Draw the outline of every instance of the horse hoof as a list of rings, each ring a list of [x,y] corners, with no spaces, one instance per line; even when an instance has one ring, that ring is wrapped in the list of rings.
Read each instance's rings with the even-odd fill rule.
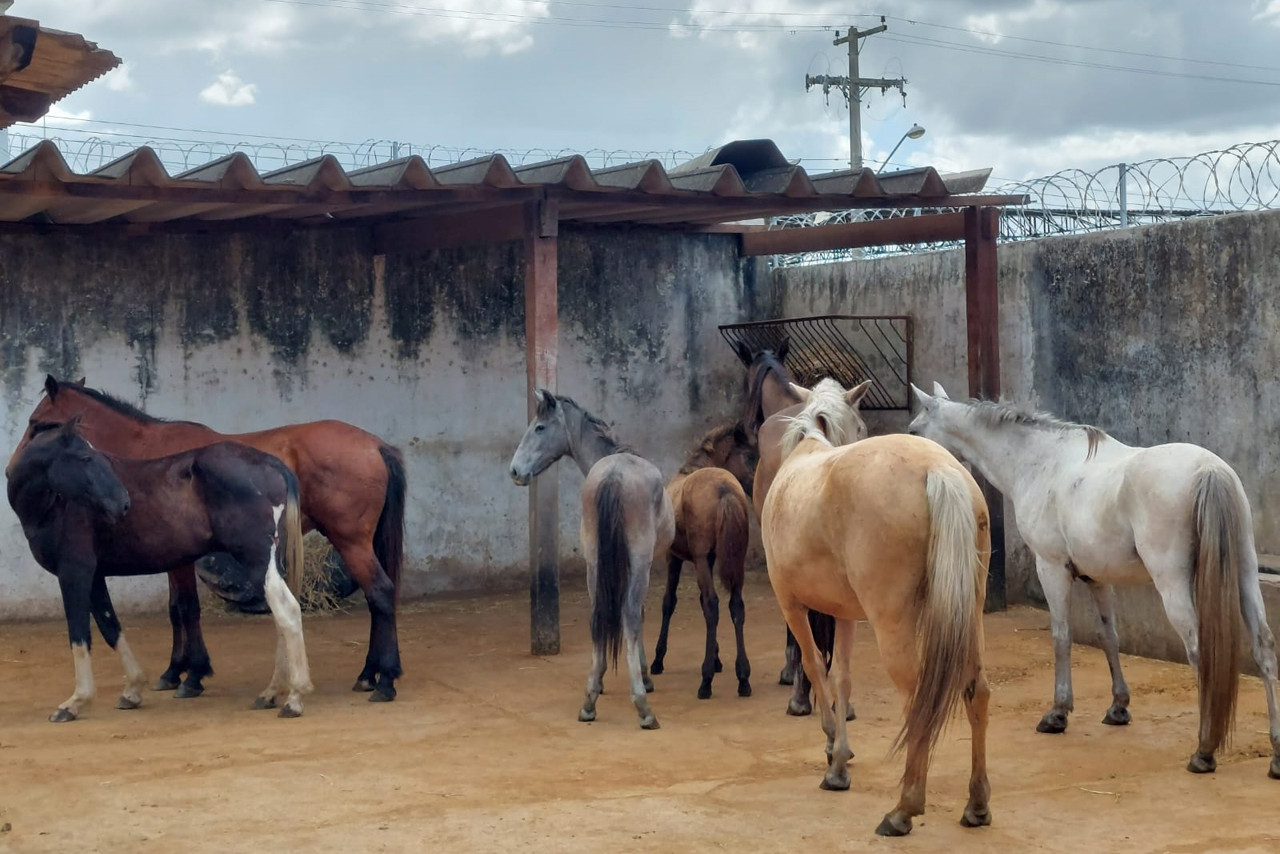
[[[749,681],[740,679],[738,687],[738,697],[748,697],[752,696],[752,690]]]
[[[141,700],[121,695],[115,707],[117,710],[131,710],[138,709],[141,704]]]
[[[370,679],[365,679],[364,677],[357,679],[352,688],[352,692],[370,692],[375,690],[376,685],[374,681]]]
[[[59,708],[49,717],[49,721],[55,723],[60,723],[73,721],[77,719],[77,714],[69,709],[63,708]]]
[[[660,728],[660,725],[655,715],[651,714],[641,718],[640,723],[640,727],[645,730],[655,730]]]
[[[180,699],[187,699],[199,697],[203,692],[203,688],[199,686],[188,683],[183,683],[175,690],[174,697]]]
[[[177,689],[181,684],[180,679],[171,679],[161,676],[157,681],[154,687],[154,691],[172,691]]]
[[[829,775],[825,776],[820,784],[821,789],[829,791],[844,791],[850,789],[850,780],[847,771],[844,775],[835,777],[834,778]]]
[[[705,681],[700,686],[697,693],[698,699],[703,700],[711,698],[712,694],[711,685],[709,681]]]
[[[269,697],[258,696],[254,701],[251,708],[254,710],[262,710],[271,709],[276,707],[276,701],[275,697]]]
[[[596,720],[596,712],[593,710],[588,710],[584,708],[579,712],[578,719],[581,722],[592,722]]]
[[[278,714],[278,717],[283,718],[299,718],[302,714],[302,709],[286,704],[285,706],[281,708]]]
[[[664,663],[660,660],[655,660],[650,667],[650,673],[654,675],[661,675],[664,671]]]
[[[989,808],[985,807],[978,809],[970,805],[966,807],[960,822],[962,826],[970,828],[988,826],[991,824],[991,814]]]
[[[719,658],[717,658],[714,663],[714,672],[718,673],[722,672],[723,668],[723,664]]]
[[[1268,776],[1272,779],[1280,780],[1280,756],[1273,756],[1268,772]]]
[[[909,834],[912,828],[912,822],[909,817],[902,819],[900,824],[891,813],[886,815],[875,831],[877,835],[888,837],[900,837]]]
[[[1213,773],[1216,769],[1216,760],[1212,755],[1206,756],[1199,753],[1193,753],[1186,769],[1193,773],[1200,774]]]
[[[1051,711],[1045,715],[1036,727],[1037,732],[1051,734],[1059,734],[1064,733],[1067,727],[1067,717],[1063,712]]]
[[[394,687],[388,691],[380,684],[373,692],[369,694],[368,702],[375,703],[383,703],[395,701],[396,693]]]
[[[793,699],[789,701],[786,711],[786,714],[790,716],[798,716],[800,717],[812,715],[812,708],[811,704],[807,702],[803,703],[798,703]]]
[[[1131,721],[1131,716],[1129,710],[1124,707],[1113,705],[1108,710],[1102,721],[1103,724],[1113,726],[1121,726],[1128,725]]]
[[[642,677],[642,683],[646,693],[652,693],[655,687],[652,679],[647,674]]]
[[[791,686],[794,682],[794,671],[789,667],[784,667],[780,673],[778,681],[780,685]]]
[[[846,722],[856,721],[856,714],[854,708],[850,705],[848,708],[846,715]]]

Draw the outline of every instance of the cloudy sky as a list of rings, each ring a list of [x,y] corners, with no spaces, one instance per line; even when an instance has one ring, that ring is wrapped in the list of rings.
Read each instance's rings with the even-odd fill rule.
[[[454,149],[697,152],[730,139],[769,137],[813,171],[841,168],[848,156],[848,115],[842,95],[805,91],[804,75],[846,72],[845,49],[831,45],[835,28],[873,26],[886,14],[889,30],[863,42],[862,75],[908,78],[907,95],[870,93],[862,110],[866,159],[877,164],[914,121],[928,128],[925,138],[904,143],[893,162],[956,169],[990,166],[1002,180],[1153,157],[1186,155],[1239,142],[1280,139],[1280,0],[911,0],[891,2],[784,0],[555,0],[17,0],[10,13],[83,34],[123,58],[124,67],[66,99],[46,122],[48,135],[87,144],[136,145],[148,140],[219,140],[233,142],[392,140]],[[20,125],[14,133],[42,133]]]

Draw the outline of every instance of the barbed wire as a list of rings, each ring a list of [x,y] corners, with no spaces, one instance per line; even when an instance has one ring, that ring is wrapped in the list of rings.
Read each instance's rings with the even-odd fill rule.
[[[1239,144],[1186,157],[1152,159],[1111,165],[1095,170],[1068,169],[1043,177],[998,185],[989,191],[998,195],[1029,195],[1028,205],[1002,209],[999,240],[1009,242],[1050,236],[1085,233],[1242,211],[1280,208],[1280,140]],[[775,266],[806,265],[873,256],[938,250],[963,244],[939,243],[838,250],[775,257]],[[943,212],[948,209],[927,209],[848,211],[829,214],[809,214],[775,218],[772,228],[788,228]]]

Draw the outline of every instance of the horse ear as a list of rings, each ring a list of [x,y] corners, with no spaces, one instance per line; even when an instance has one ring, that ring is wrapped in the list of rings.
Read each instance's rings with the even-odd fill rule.
[[[556,399],[554,394],[547,390],[539,388],[535,392],[537,406],[537,410],[540,415],[554,411],[556,407]]]
[[[777,359],[784,364],[789,351],[789,337],[784,337],[781,343],[775,352]]]
[[[806,403],[809,401],[811,394],[810,390],[793,382],[788,384],[795,395],[796,394],[800,399],[802,403]]]
[[[939,382],[935,381],[933,385],[933,395],[937,398],[950,400],[949,396]]]
[[[78,430],[82,420],[83,415],[78,413],[71,418],[62,425],[60,432],[63,436],[74,436],[78,435]]]
[[[44,388],[47,394],[51,399],[55,397],[59,389],[59,383],[51,374],[47,374],[46,377]]]
[[[74,384],[80,387],[85,387],[87,377],[83,376]]]
[[[857,408],[861,401],[869,392],[874,382],[873,380],[866,380],[845,393],[845,398],[846,402],[850,407]]]
[[[734,424],[733,437],[736,445],[748,445],[750,442],[746,431],[740,421]]]
[[[936,399],[925,392],[913,384],[911,384],[912,393],[921,407],[926,410],[931,410],[937,407]]]
[[[749,366],[753,359],[753,355],[749,347],[744,342],[737,340],[731,341],[733,350],[738,357],[744,364]]]

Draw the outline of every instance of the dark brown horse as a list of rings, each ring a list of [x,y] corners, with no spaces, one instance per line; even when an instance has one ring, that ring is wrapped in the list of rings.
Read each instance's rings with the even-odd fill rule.
[[[140,705],[143,674],[126,641],[106,586],[106,577],[160,574],[214,552],[227,552],[245,566],[253,583],[263,590],[277,627],[278,640],[273,679],[256,704],[259,709],[281,705],[281,717],[296,717],[302,713],[302,695],[311,690],[299,604],[276,570],[280,556],[296,591],[303,559],[298,481],[277,458],[240,444],[224,442],[153,460],[123,460],[98,452],[78,434],[78,417],[63,424],[33,423],[29,440],[6,468],[8,498],[38,563],[57,577],[61,590],[76,673],[76,691],[49,717],[52,722],[74,721],[95,692],[89,653],[91,613],[107,643],[120,654],[127,682],[116,708],[133,709]]]
[[[78,415],[83,419],[79,430],[95,447],[109,454],[135,459],[153,459],[230,439],[276,456],[294,472],[300,484],[304,528],[317,530],[329,539],[367,598],[371,619],[370,638],[366,661],[353,690],[372,692],[370,700],[387,701],[395,698],[394,680],[402,674],[396,629],[396,601],[403,558],[405,474],[402,453],[376,436],[343,422],[328,420],[286,426],[260,432],[225,435],[199,423],[156,419],[104,392],[48,376],[45,385],[46,394],[30,417],[31,425],[64,423]],[[179,696],[197,696],[203,689],[200,681],[212,671],[200,628],[200,610],[193,565],[185,565],[169,572],[173,649],[170,665],[157,684],[158,691],[179,688]],[[15,452],[15,460],[33,436],[30,426]]]
[[[745,559],[750,533],[750,512],[747,494],[753,472],[753,452],[741,425],[727,425],[711,429],[690,452],[677,474],[668,482],[666,490],[674,511],[675,535],[668,553],[668,580],[662,606],[662,622],[651,670],[654,675],[663,673],[670,621],[676,605],[678,585],[684,561],[694,563],[706,628],[706,644],[698,698],[709,699],[714,674],[722,669],[716,636],[719,616],[719,602],[713,578],[716,574],[729,595],[729,609],[736,636],[737,652],[735,663],[739,696],[751,696],[750,669],[743,638],[745,611],[742,594],[745,571]]]

